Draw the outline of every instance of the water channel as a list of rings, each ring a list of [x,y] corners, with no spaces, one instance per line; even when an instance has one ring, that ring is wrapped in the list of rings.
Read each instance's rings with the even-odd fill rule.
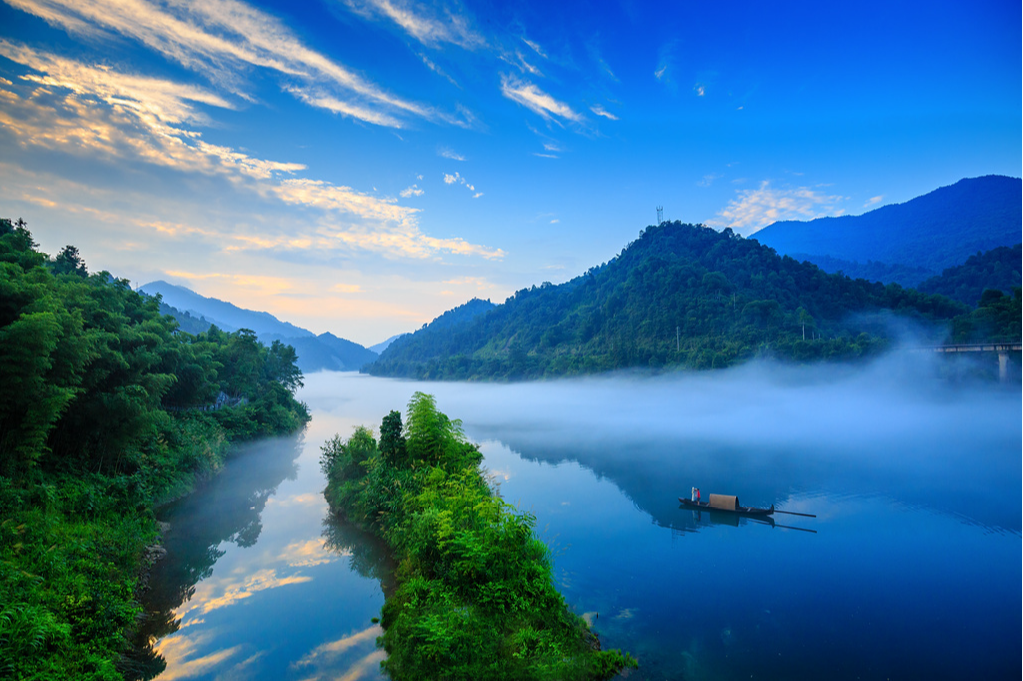
[[[629,650],[642,662],[633,679],[759,679],[1018,678],[1021,633],[1021,393],[994,386],[954,385],[938,378],[927,361],[884,360],[865,368],[819,367],[799,370],[760,363],[726,371],[652,377],[624,376],[514,384],[417,383],[336,372],[309,375],[299,397],[310,405],[314,420],[301,435],[248,445],[204,489],[161,510],[168,556],[156,566],[147,604],[154,651],[167,662],[158,679],[381,679],[375,624],[389,581],[388,556],[370,539],[330,518],[323,497],[318,448],[327,438],[362,424],[376,428],[389,409],[403,409],[414,390],[435,394],[440,410],[463,421],[467,436],[479,443],[504,499],[537,517],[537,529],[554,551],[556,579],[574,611],[590,616],[604,645]],[[774,525],[683,510],[676,501],[692,488],[738,495],[741,503],[815,514],[816,518],[778,515]]]

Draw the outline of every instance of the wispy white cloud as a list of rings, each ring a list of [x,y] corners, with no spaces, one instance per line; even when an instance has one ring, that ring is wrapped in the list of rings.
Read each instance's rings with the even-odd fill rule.
[[[483,192],[477,192],[475,186],[467,181],[467,180],[457,172],[452,175],[445,173],[443,177],[445,184],[458,184],[466,187],[471,192],[473,192],[473,198],[479,198],[483,196]]]
[[[227,108],[228,103],[216,95],[200,88],[171,81],[118,72],[108,67],[92,66],[44,53],[6,41],[0,41],[0,54],[37,71],[20,77],[36,87],[24,96],[11,87],[0,92],[5,104],[0,110],[0,121],[14,136],[19,145],[62,151],[80,156],[135,160],[188,172],[231,175],[263,180],[305,169],[305,165],[259,159],[226,147],[204,142],[199,132],[183,128],[183,124],[204,122],[207,116],[195,107],[196,103]]]
[[[884,197],[883,195],[878,195],[867,200],[863,207],[866,208],[870,208],[876,205],[882,201]]]
[[[539,44],[535,42],[524,37],[521,37],[522,41],[532,49],[536,54],[545,59],[548,59],[548,55]]]
[[[702,176],[704,177],[701,180],[697,182],[697,186],[704,187],[710,187],[714,181],[723,177],[724,176],[720,174],[713,173]]]
[[[544,153],[534,152],[533,155],[542,158],[557,159],[560,157],[559,156],[552,154],[548,154]]]
[[[706,90],[704,85],[700,83],[694,84],[693,90],[698,97],[702,97],[706,95]]]
[[[591,58],[597,65],[601,73],[609,78],[614,82],[620,82],[618,78],[601,54],[597,39],[596,37],[587,42],[586,48]]]
[[[445,147],[441,147],[438,151],[438,155],[444,158],[457,161],[464,161],[466,160],[464,156],[455,152],[450,149]]]
[[[522,105],[548,120],[552,120],[556,117],[574,122],[580,122],[584,119],[569,106],[557,100],[528,81],[523,81],[511,75],[503,75],[501,89],[504,96]]]
[[[409,198],[413,196],[422,196],[425,192],[425,190],[419,188],[417,184],[414,184],[399,192],[399,195],[403,198]]]
[[[295,176],[303,164],[267,160],[203,140],[201,133],[186,124],[206,120],[198,105],[219,106],[228,104],[202,88],[120,72],[111,68],[91,66],[40,52],[0,40],[0,54],[34,70],[21,78],[21,84],[0,87],[0,124],[16,145],[29,150],[45,149],[119,167],[127,163],[174,169],[186,176],[195,174],[222,177],[241,192],[250,192],[279,205],[311,210],[327,221],[325,228],[290,227],[287,233],[219,234],[215,231],[170,224],[164,219],[150,218],[147,227],[170,238],[193,234],[217,242],[224,251],[281,249],[330,252],[342,247],[375,251],[390,257],[429,258],[445,253],[501,258],[504,252],[456,239],[436,239],[423,234],[418,228],[418,209],[399,205],[394,198],[381,197],[320,180]],[[37,190],[23,200],[55,204],[63,197],[38,196]]]
[[[432,46],[447,43],[468,49],[485,46],[486,42],[482,35],[474,29],[472,20],[464,10],[459,10],[447,5],[434,8],[425,3],[405,0],[342,0],[355,13],[367,19],[384,19],[394,23],[409,35],[425,45]]]
[[[673,40],[661,46],[658,50],[658,57],[654,73],[655,78],[665,84],[671,85],[674,90],[674,67],[676,59],[675,54],[678,47],[678,40]]]
[[[525,57],[520,50],[503,51],[499,56],[501,60],[525,73],[535,76],[544,77],[543,73],[540,69],[529,62]]]
[[[275,17],[235,0],[206,0],[199,2],[176,0],[160,3],[150,0],[9,0],[9,4],[40,17],[55,26],[95,39],[105,39],[113,32],[132,38],[170,59],[210,77],[236,94],[248,98],[242,85],[246,68],[257,67],[272,70],[286,77],[289,82],[286,89],[307,103],[378,125],[403,127],[399,117],[412,116],[458,124],[458,119],[427,106],[393,95],[378,85],[305,45]]]
[[[619,117],[605,110],[604,107],[599,104],[597,104],[591,107],[591,111],[595,114],[609,119],[615,121],[619,120]]]
[[[769,181],[763,181],[758,188],[737,191],[737,197],[718,213],[714,219],[708,221],[709,225],[718,228],[730,227],[741,234],[748,236],[774,222],[782,220],[806,220],[829,215],[839,215],[845,212],[838,204],[845,199],[841,196],[828,195],[808,187],[801,187],[793,189],[777,189],[771,187]]]
[[[425,65],[431,70],[447,80],[453,85],[461,90],[461,87],[457,81],[424,53],[420,52],[418,55]]]

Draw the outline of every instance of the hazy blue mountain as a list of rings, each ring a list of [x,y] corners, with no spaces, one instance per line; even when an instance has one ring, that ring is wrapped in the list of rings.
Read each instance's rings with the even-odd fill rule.
[[[374,361],[378,355],[371,350],[361,345],[327,332],[317,336],[317,340],[323,345],[331,350],[334,356],[342,361],[346,370],[356,370],[365,364]]]
[[[380,355],[388,346],[396,340],[406,334],[402,333],[403,334],[397,334],[391,337],[380,343],[371,346],[370,345],[368,349]]]
[[[156,280],[141,287],[141,291],[151,295],[161,294],[165,303],[183,312],[188,312],[193,316],[203,317],[216,323],[218,327],[228,331],[233,331],[243,328],[248,328],[260,336],[267,335],[276,335],[287,337],[316,336],[312,332],[279,320],[271,314],[239,308],[231,303],[202,296],[187,288]]]
[[[992,175],[964,180],[903,203],[885,206],[861,215],[823,218],[810,221],[785,221],[775,223],[754,234],[753,238],[783,254],[806,257],[827,256],[856,263],[873,262],[929,270],[936,274],[947,268],[962,264],[974,253],[1019,243],[1023,225],[1020,208],[1023,195],[1023,181],[1019,178]]]
[[[267,344],[277,340],[294,347],[298,356],[297,366],[305,373],[323,370],[356,370],[377,358],[377,354],[358,344],[336,336],[328,332],[317,336],[308,330],[280,320],[268,313],[243,309],[228,302],[202,296],[186,288],[161,281],[145,284],[139,291],[151,295],[162,294],[161,311],[176,317],[182,330],[191,333],[200,333],[213,324],[226,331],[235,331],[243,327],[255,331],[260,341]]]

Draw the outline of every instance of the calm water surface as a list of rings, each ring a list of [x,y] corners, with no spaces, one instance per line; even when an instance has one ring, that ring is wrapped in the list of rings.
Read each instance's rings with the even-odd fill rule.
[[[310,375],[300,396],[312,409],[313,421],[302,436],[257,443],[238,455],[210,486],[163,510],[168,557],[157,566],[149,604],[154,649],[168,664],[158,679],[381,679],[374,623],[389,585],[388,557],[372,540],[329,519],[317,457],[323,440],[361,424],[376,427],[389,409],[403,409],[414,390],[435,393],[440,410],[463,421],[467,434],[480,444],[505,499],[537,517],[537,529],[554,551],[556,578],[573,610],[593,617],[604,646],[626,648],[641,660],[637,679],[818,679],[1019,678],[1021,653],[1021,392],[953,385],[933,379],[931,366],[896,357],[857,371],[837,368],[795,370],[766,365],[687,376],[602,378],[508,385],[417,383],[333,372]],[[815,514],[817,519],[778,515],[774,526],[679,509],[677,498],[695,485],[707,492],[738,494],[741,503]]]

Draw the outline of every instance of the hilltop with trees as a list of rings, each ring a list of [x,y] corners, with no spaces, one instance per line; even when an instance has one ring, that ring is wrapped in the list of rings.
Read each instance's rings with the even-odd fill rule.
[[[812,264],[795,260],[727,229],[721,232],[699,225],[666,222],[646,229],[615,258],[561,285],[544,284],[515,292],[505,303],[452,325],[432,325],[395,341],[366,372],[376,375],[455,379],[518,378],[579,374],[633,367],[722,368],[762,354],[794,361],[845,360],[873,354],[888,346],[893,332],[888,322],[893,314],[931,327],[938,341],[945,334],[949,321],[969,308],[942,296],[927,295],[895,284],[885,285],[826,273]]]

